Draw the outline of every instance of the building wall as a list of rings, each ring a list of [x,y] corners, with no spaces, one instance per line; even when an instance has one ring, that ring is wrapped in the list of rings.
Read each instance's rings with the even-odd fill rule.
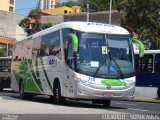
[[[54,9],[43,10],[40,12],[52,15],[58,15],[65,14],[76,13],[80,13],[80,7],[78,6],[74,6],[70,8],[70,7],[63,6],[63,7],[54,8]]]
[[[0,10],[5,10],[3,11],[11,12],[15,13],[15,1],[17,0],[0,0]],[[11,11],[10,7],[14,8],[13,9],[13,11]],[[14,2],[12,4],[9,2]]]
[[[50,22],[54,25],[62,22],[71,21],[86,21],[87,19],[87,14],[85,13],[81,13],[79,14],[69,14],[61,15],[47,16],[43,16],[41,17],[42,23]],[[90,13],[89,16],[90,20],[88,21],[93,22],[105,23],[108,24],[109,22],[109,12],[97,12],[93,13]],[[111,23],[115,25],[120,25],[120,19],[122,14],[118,12],[112,12],[112,18]]]
[[[0,36],[11,38],[15,39],[16,37],[16,28],[18,25],[20,21],[20,20],[24,18],[24,16],[16,15],[16,14],[4,11],[0,11]]]

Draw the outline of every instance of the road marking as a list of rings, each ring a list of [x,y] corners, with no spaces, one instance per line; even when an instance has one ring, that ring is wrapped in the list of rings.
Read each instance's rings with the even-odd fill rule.
[[[120,104],[128,105],[137,106],[137,104],[133,104],[123,103],[113,102],[111,103]]]
[[[136,110],[145,111],[150,111],[148,110],[140,109],[130,108],[126,108],[129,109],[134,110],[138,111]]]

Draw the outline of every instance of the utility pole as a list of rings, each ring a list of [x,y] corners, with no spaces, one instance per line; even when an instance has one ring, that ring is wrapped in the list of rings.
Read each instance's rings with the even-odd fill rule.
[[[112,0],[110,0],[110,6],[109,19],[109,24],[111,24],[111,19],[112,7]]]
[[[86,0],[87,8],[87,22],[89,22],[89,0]]]

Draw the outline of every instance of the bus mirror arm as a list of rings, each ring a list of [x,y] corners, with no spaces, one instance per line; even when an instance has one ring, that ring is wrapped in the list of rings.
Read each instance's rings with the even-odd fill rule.
[[[134,37],[132,38],[132,42],[136,44],[137,46],[138,44],[139,50],[139,56],[142,57],[144,56],[144,45],[138,38]]]

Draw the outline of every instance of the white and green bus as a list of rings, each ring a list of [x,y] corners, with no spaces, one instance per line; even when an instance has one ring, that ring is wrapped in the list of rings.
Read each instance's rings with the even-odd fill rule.
[[[134,96],[135,85],[135,81],[134,54],[132,44],[132,40],[128,31],[121,27],[107,24],[87,22],[64,22],[30,36],[23,40],[16,43],[13,49],[12,68],[12,73],[11,88],[15,91],[19,91],[22,98],[25,98],[29,96],[39,94],[48,95],[52,98],[55,103],[60,104],[64,103],[65,99],[87,100],[91,100],[95,103],[103,104],[105,107],[109,107],[111,99],[132,99]]]

